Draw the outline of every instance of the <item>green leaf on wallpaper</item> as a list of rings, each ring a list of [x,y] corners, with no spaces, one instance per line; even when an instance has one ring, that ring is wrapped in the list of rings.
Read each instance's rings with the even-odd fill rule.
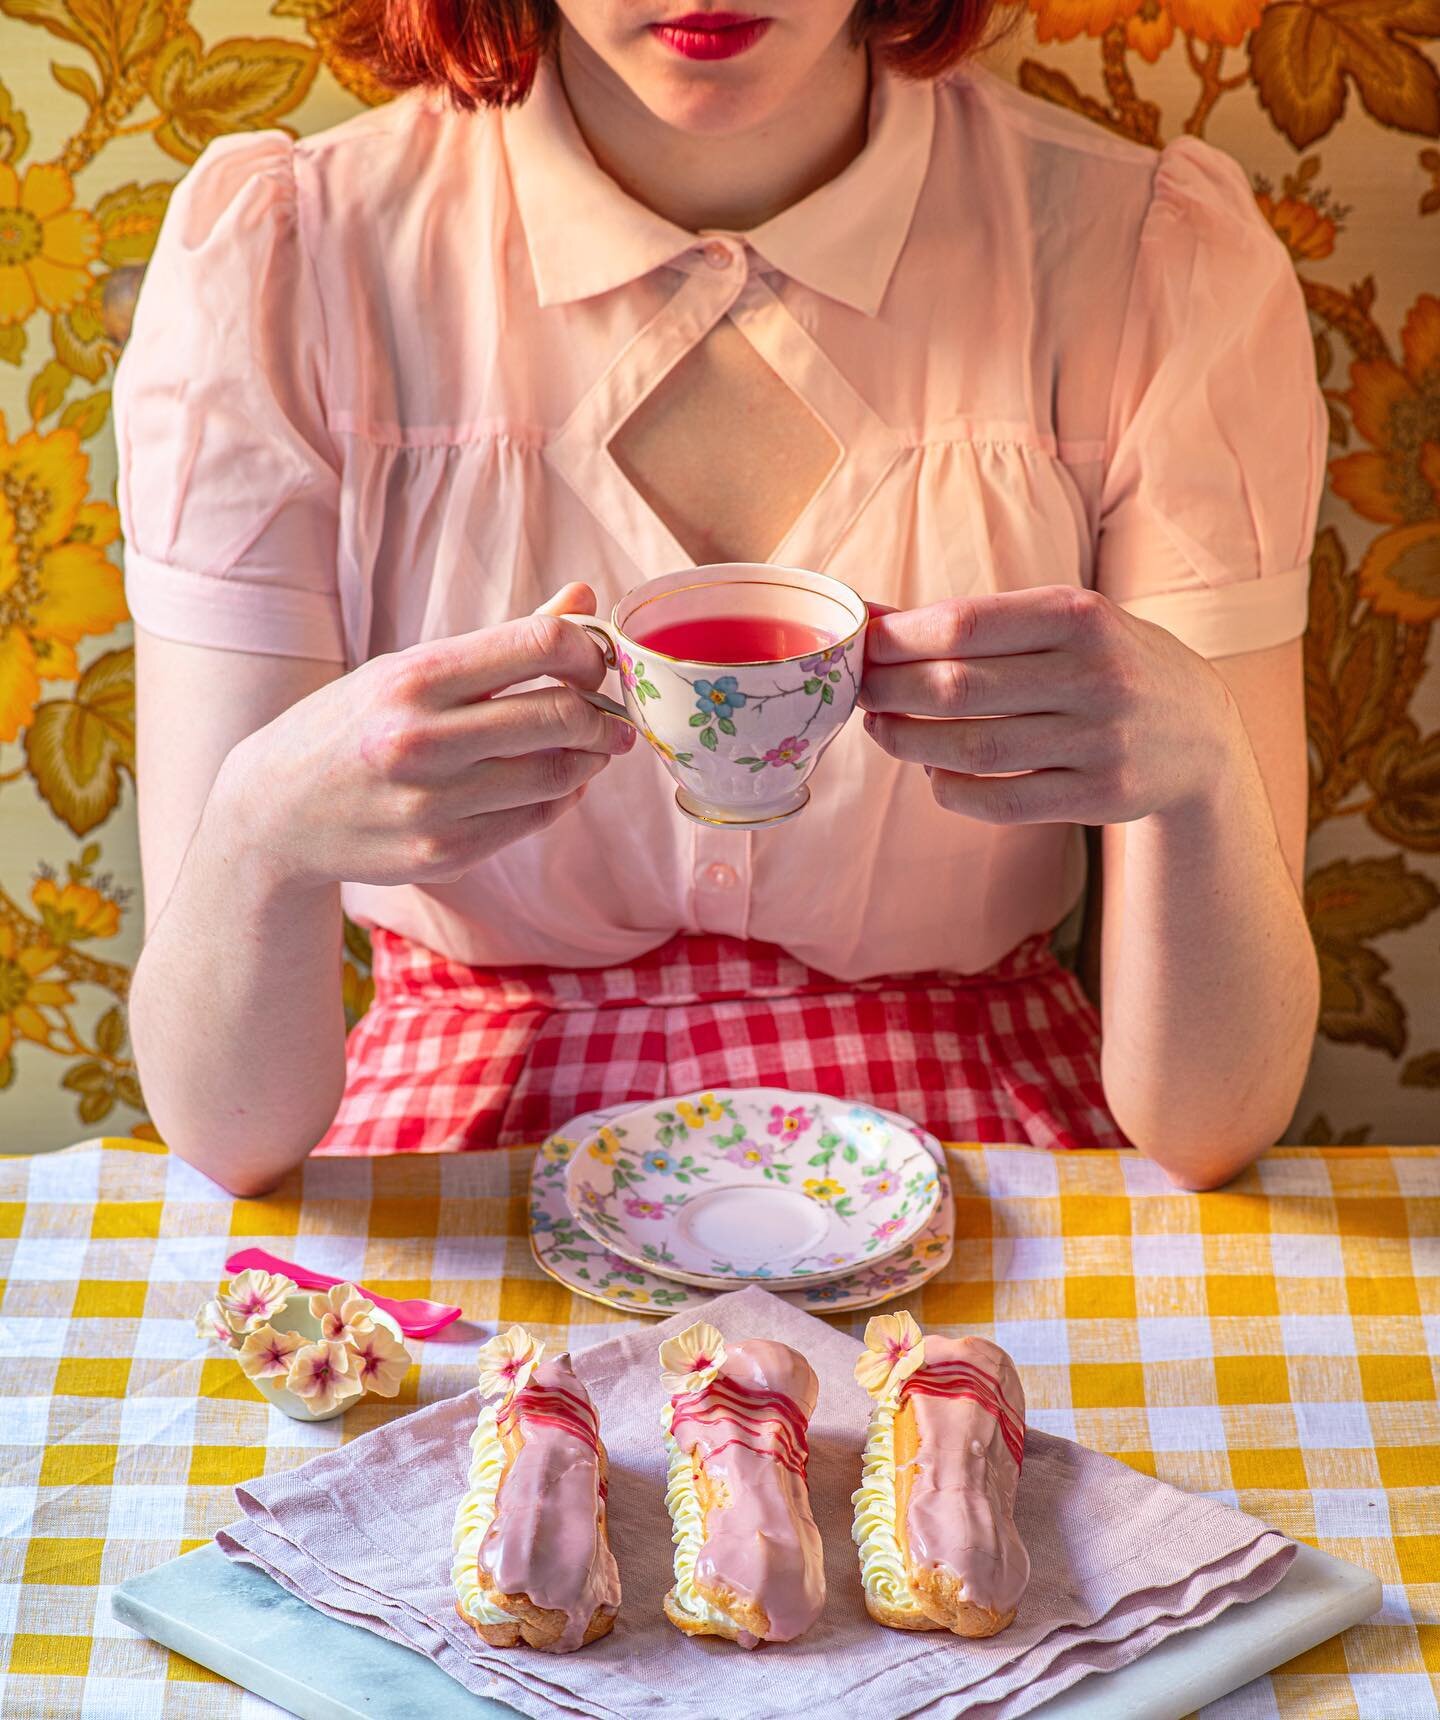
[[[29,147],[30,133],[25,114],[15,107],[13,99],[4,81],[0,79],[0,161],[14,162],[23,159]]]
[[[27,342],[26,330],[23,324],[12,324],[0,327],[0,361],[18,366],[23,358]]]
[[[59,408],[73,379],[72,371],[56,360],[51,360],[32,378],[27,399],[32,421],[37,424]]]
[[[128,648],[104,654],[83,673],[72,697],[47,701],[39,706],[25,736],[26,760],[38,790],[56,815],[77,835],[84,835],[99,825],[115,806],[119,796],[121,771],[134,771],[134,652]]]
[[[1403,1067],[1400,1077],[1400,1085],[1405,1086],[1440,1089],[1440,1048],[1412,1057]]]
[[[308,93],[321,63],[318,51],[307,45],[279,38],[231,38],[208,48],[188,24],[166,41],[150,70],[149,93],[166,118],[153,135],[158,147],[188,166],[213,138],[226,133],[270,127],[301,103]],[[17,0],[0,0],[1,7]]]
[[[59,421],[60,427],[75,429],[83,442],[99,433],[108,419],[111,401],[111,390],[103,389],[71,402],[62,413]]]
[[[113,1006],[101,1015],[95,1027],[95,1042],[97,1047],[105,1056],[113,1058],[118,1056],[124,1046],[126,1033],[124,1016],[119,1006]]]

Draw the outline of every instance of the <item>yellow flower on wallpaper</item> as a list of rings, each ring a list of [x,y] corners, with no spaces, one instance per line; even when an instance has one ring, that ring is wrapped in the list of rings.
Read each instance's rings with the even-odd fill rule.
[[[88,462],[76,430],[60,427],[44,435],[32,429],[10,443],[4,416],[0,413],[0,742],[13,741],[33,716],[42,680],[73,678],[78,672],[75,645],[84,636],[106,634],[126,618],[121,574],[103,552],[119,535],[118,514],[112,504],[87,500]]]
[[[73,1003],[73,996],[63,981],[41,977],[61,959],[61,952],[42,942],[21,945],[14,926],[0,922],[0,1065],[7,1063],[16,1036],[47,1046],[54,1025],[42,1012],[47,1008]]]
[[[1027,0],[1036,18],[1036,35],[1040,42],[1072,40],[1083,33],[1097,38],[1116,25],[1125,25],[1127,46],[1153,64],[1171,44],[1178,30],[1200,42],[1238,46],[1260,22],[1265,0]]]
[[[1356,432],[1374,446],[1330,463],[1331,490],[1365,518],[1396,528],[1380,535],[1369,548],[1357,576],[1358,588],[1378,612],[1418,625],[1440,619],[1440,298],[1424,293],[1413,304],[1401,333],[1402,365],[1387,359],[1357,360],[1351,367],[1351,385],[1347,398]]]
[[[62,311],[86,295],[92,283],[89,266],[100,250],[100,230],[89,211],[71,208],[74,192],[69,174],[58,164],[33,164],[26,169],[23,183],[10,163],[0,160],[0,326],[25,322],[39,306],[50,312]]]
[[[60,884],[56,878],[41,876],[32,887],[31,898],[48,936],[54,943],[65,944],[116,935],[120,923],[120,904],[92,886],[71,881]]]

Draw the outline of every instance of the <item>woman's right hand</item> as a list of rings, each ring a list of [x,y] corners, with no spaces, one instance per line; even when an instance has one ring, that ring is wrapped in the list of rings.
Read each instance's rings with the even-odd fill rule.
[[[574,806],[611,757],[634,746],[635,729],[587,703],[574,688],[597,689],[606,672],[601,653],[583,630],[558,619],[560,613],[595,613],[590,588],[572,583],[531,616],[374,658],[300,700],[237,745],[226,758],[215,787],[244,830],[245,845],[260,855],[277,881],[311,884],[345,881],[387,885],[450,882],[502,847],[546,828]],[[505,689],[543,675],[573,683],[511,693]]]

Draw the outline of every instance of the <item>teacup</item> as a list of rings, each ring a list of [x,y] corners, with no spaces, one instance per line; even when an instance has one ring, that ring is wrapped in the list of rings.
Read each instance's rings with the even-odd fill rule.
[[[867,606],[851,588],[829,575],[771,564],[729,563],[694,567],[648,581],[622,597],[608,619],[568,615],[602,645],[608,666],[619,670],[624,706],[599,693],[584,696],[633,724],[656,751],[676,784],[676,803],[686,816],[700,823],[748,828],[772,825],[794,816],[808,803],[814,766],[855,708],[863,662]],[[743,652],[747,636],[764,644],[770,654],[739,661],[717,648],[722,641]],[[658,648],[654,639],[678,633],[687,656]]]

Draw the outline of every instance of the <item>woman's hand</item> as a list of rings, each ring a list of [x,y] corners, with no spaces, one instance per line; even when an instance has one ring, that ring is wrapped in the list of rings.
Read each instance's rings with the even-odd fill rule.
[[[1230,694],[1208,663],[1164,629],[1131,616],[1096,591],[1061,585],[951,599],[908,612],[872,607],[861,696],[867,730],[892,757],[926,766],[939,805],[986,823],[1071,822],[1098,826],[1135,820],[1206,793],[1223,769],[1235,712]]]
[[[594,595],[584,585],[569,585],[533,616],[377,657],[302,699],[231,750],[215,787],[275,878],[304,885],[350,881],[385,885],[452,881],[505,845],[542,830],[572,808],[613,755],[630,750],[636,731],[586,702],[573,687],[597,688],[606,672],[600,651],[582,630],[556,618],[562,612],[594,613]],[[508,693],[505,689],[544,675],[575,684]]]

